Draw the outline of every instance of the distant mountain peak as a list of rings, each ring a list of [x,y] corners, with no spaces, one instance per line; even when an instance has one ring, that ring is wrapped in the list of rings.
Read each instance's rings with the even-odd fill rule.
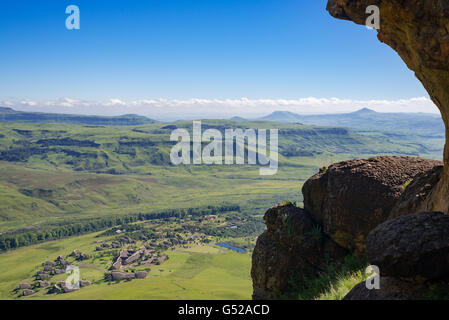
[[[377,113],[377,112],[371,109],[365,107],[361,109],[354,112],[352,113],[359,114],[364,114],[373,113]]]
[[[268,121],[289,122],[296,122],[300,120],[301,116],[295,113],[288,111],[274,111],[274,112],[264,117],[260,118],[259,119],[259,120]]]
[[[248,120],[242,117],[236,116],[233,117],[228,120],[240,122],[243,122]]]

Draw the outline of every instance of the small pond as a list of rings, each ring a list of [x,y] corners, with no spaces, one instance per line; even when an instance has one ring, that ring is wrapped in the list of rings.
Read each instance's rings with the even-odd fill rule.
[[[245,253],[245,250],[241,248],[235,247],[229,244],[225,243],[218,243],[215,245],[226,248],[227,249],[233,250],[241,253]]]

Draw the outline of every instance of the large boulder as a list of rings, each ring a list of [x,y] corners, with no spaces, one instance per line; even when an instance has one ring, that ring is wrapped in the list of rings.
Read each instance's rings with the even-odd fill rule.
[[[449,276],[449,216],[439,212],[427,212],[399,217],[388,221],[380,225],[371,232],[367,238],[366,249],[367,256],[370,263],[379,267],[382,276],[389,276],[407,278],[419,277],[427,279],[435,279]]]
[[[380,289],[368,289],[365,282],[362,282],[355,286],[342,300],[420,300],[424,298],[429,291],[427,287],[422,283],[411,282],[389,277],[380,277]]]
[[[291,290],[292,280],[300,281],[303,274],[317,274],[325,262],[325,256],[329,259],[340,260],[348,253],[321,232],[320,227],[305,210],[296,207],[292,205],[273,207],[267,211],[264,218],[268,229],[259,236],[253,253],[251,274],[253,281],[253,299],[272,299],[279,295],[288,294]]]
[[[322,223],[325,233],[341,246],[348,249],[353,249],[359,254],[363,252],[367,234],[378,225],[387,220],[405,190],[407,185],[416,175],[426,173],[441,165],[439,161],[410,157],[381,156],[369,159],[357,159],[334,164],[325,170],[310,178],[303,186],[304,207],[317,222]]]

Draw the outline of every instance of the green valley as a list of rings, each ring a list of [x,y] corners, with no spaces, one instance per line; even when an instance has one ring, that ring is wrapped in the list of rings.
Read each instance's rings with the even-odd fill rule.
[[[302,204],[301,190],[303,182],[320,169],[340,160],[384,154],[421,156],[435,159],[441,150],[438,142],[428,144],[379,131],[359,130],[329,126],[321,127],[296,123],[261,121],[202,120],[203,129],[215,128],[222,132],[229,128],[279,129],[279,170],[275,176],[259,176],[259,165],[171,165],[169,153],[175,143],[170,141],[170,133],[177,128],[192,130],[192,121],[115,126],[56,123],[25,123],[5,122],[0,124],[0,253],[0,268],[4,271],[0,277],[0,298],[9,299],[250,299],[252,290],[250,274],[251,254],[255,239],[265,229],[262,217],[267,208],[286,200]],[[63,256],[72,264],[80,266],[81,277],[91,284],[68,294],[49,293],[53,287],[66,278],[66,274],[51,274],[47,287],[36,273],[48,259],[58,264],[57,256]],[[146,272],[147,278],[121,281],[110,281],[104,278],[123,250],[142,253],[138,265],[124,266],[125,276],[139,271]],[[154,249],[158,257],[168,257],[162,263],[141,265],[150,255],[148,246]],[[29,283],[35,293],[24,298],[17,286],[24,282]],[[216,246],[221,242],[245,249],[244,254]],[[84,262],[69,256],[75,250],[80,250],[88,256]],[[120,241],[118,248],[100,247],[112,241]],[[135,242],[121,242],[123,235]]]

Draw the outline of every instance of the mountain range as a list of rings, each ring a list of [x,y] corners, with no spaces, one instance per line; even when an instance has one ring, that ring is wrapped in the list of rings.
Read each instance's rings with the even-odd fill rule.
[[[277,111],[258,119],[258,120],[279,122],[296,123],[321,126],[328,126],[347,127],[355,129],[362,129],[379,130],[392,132],[396,131],[407,132],[414,134],[418,132],[422,135],[437,136],[444,137],[444,124],[440,115],[427,113],[382,113],[366,108],[364,108],[352,113],[334,114],[302,115],[286,111]]]

